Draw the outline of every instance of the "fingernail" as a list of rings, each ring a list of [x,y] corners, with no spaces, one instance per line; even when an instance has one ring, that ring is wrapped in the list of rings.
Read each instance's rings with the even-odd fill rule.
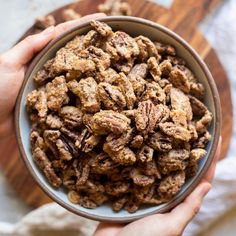
[[[47,35],[52,33],[53,31],[54,33],[54,29],[55,27],[54,26],[50,26],[50,27],[46,29],[43,31],[42,32],[43,35]]]

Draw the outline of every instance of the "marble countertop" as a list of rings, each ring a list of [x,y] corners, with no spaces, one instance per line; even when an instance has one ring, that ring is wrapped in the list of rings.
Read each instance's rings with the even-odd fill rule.
[[[1,24],[0,45],[0,53],[11,47],[28,27],[31,26],[34,21],[35,17],[45,14],[56,8],[71,2],[71,0],[9,0],[10,1],[0,0],[0,21],[5,23]],[[209,16],[201,23],[200,28],[217,52],[222,63],[225,67],[232,85],[233,102],[236,101],[236,92],[235,66],[235,61],[229,59],[232,58],[236,58],[236,50],[228,47],[228,45],[235,45],[236,31],[236,27],[233,25],[236,20],[236,15],[232,16],[227,16],[227,9],[235,8],[234,9],[236,13],[236,0],[225,0],[223,4],[210,16]],[[0,209],[0,221],[11,222],[16,222],[31,209],[18,199],[13,190],[8,186],[4,177],[0,172],[0,200],[1,204]],[[203,236],[220,236],[224,235],[231,236],[235,235],[236,209],[234,209],[215,224],[209,228],[206,232],[201,234]],[[233,147],[236,141],[234,128],[234,137],[228,155],[235,156],[236,151]],[[151,0],[161,3],[166,6],[170,6],[172,0]],[[227,29],[219,27],[223,27],[219,24],[222,20],[229,21],[228,23],[229,27]],[[227,45],[225,45],[225,40],[227,40]],[[234,38],[232,42],[228,39],[231,39]]]

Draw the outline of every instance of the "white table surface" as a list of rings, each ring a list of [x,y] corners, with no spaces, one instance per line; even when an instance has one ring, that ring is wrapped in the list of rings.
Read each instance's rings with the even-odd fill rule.
[[[213,14],[205,19],[200,26],[201,30],[208,39],[217,52],[222,63],[226,69],[232,86],[233,101],[236,101],[236,70],[235,61],[236,55],[236,27],[234,26],[236,21],[236,14],[227,15],[227,11],[236,12],[236,0],[227,0]],[[0,43],[0,53],[11,47],[11,46],[34,21],[35,17],[45,14],[56,8],[68,3],[72,0],[4,0],[0,0],[0,18],[1,26]],[[16,222],[31,209],[18,199],[13,190],[8,186],[4,176],[0,175],[0,221],[11,222]],[[230,236],[234,236],[236,231],[236,208],[226,214],[223,218],[219,220],[205,232],[200,235],[202,236],[220,236],[225,235]],[[233,147],[236,143],[236,134],[234,130],[233,142],[230,149],[228,155],[236,155],[236,151]],[[171,4],[172,0],[154,0],[152,1],[162,2],[163,5],[168,6]],[[221,29],[220,23],[223,19],[229,27]]]

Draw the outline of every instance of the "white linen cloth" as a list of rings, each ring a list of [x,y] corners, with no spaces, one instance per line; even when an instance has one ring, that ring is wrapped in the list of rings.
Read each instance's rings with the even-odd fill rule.
[[[34,236],[45,235],[49,236],[58,235],[63,235],[67,234],[69,236],[79,235],[84,236],[92,235],[97,223],[77,216],[71,213],[54,203],[42,207],[29,214],[16,224],[0,223],[0,236]],[[189,224],[184,233],[185,236],[193,236],[198,234],[205,228],[236,205],[236,152],[235,148],[236,142],[236,131],[234,126],[234,130],[232,142],[228,157],[217,165],[216,174],[213,184],[213,188],[206,197],[199,212],[192,222]],[[201,26],[203,32],[217,52],[220,59],[225,68],[231,83],[233,100],[234,106],[236,101],[236,23],[236,0],[227,0],[223,5],[212,17],[208,17]],[[222,106],[226,101],[222,101]]]

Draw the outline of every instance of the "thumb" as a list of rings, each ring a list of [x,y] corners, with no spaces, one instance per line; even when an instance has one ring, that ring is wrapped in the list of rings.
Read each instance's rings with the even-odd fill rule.
[[[183,231],[187,225],[194,217],[198,212],[200,209],[200,207],[205,195],[208,193],[211,188],[211,184],[207,182],[202,182],[204,183],[199,184],[197,188],[185,199],[183,203],[182,203],[175,208],[169,213],[169,217],[171,218],[171,222],[177,227],[174,228],[179,229],[183,232]]]
[[[53,39],[55,27],[51,26],[45,30],[40,33],[26,37],[26,38],[17,44],[11,49],[2,55],[3,58],[5,63],[5,66],[8,66],[16,68],[21,68],[21,67],[29,62],[35,53],[39,51],[44,47]]]

